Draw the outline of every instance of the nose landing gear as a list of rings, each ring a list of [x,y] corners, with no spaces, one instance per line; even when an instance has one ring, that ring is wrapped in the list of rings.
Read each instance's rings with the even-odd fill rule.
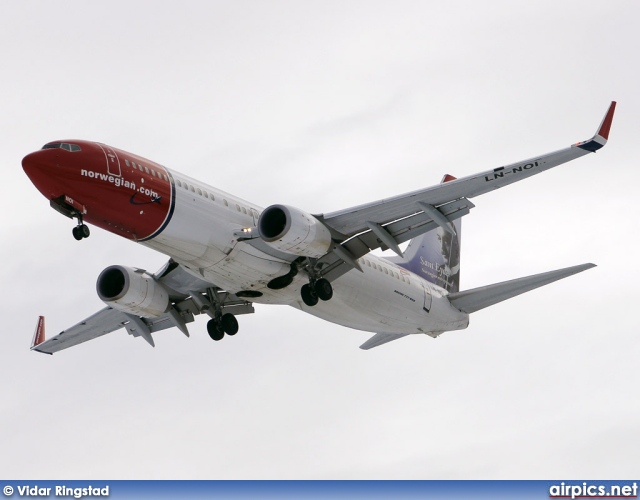
[[[50,200],[50,206],[63,215],[71,219],[76,218],[78,222],[76,227],[73,228],[72,233],[74,237],[78,241],[89,237],[90,233],[90,228],[83,223],[83,214],[87,213],[86,207],[70,197],[66,195],[62,195],[57,198]]]
[[[81,219],[79,220],[80,224],[79,225],[73,228],[72,233],[75,239],[79,241],[80,240],[84,238],[88,238],[90,235],[90,230],[88,226],[83,223],[82,223]]]

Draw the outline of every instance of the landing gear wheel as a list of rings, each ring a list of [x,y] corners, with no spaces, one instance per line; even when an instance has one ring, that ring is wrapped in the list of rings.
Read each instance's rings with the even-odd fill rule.
[[[327,301],[331,299],[333,295],[333,291],[331,283],[325,278],[321,278],[315,282],[314,286],[314,290],[318,298],[324,301]]]
[[[213,319],[212,319],[207,322],[207,330],[211,338],[215,341],[221,341],[224,336],[224,332],[219,322]]]
[[[309,284],[304,284],[301,289],[301,296],[303,301],[307,306],[311,307],[315,306],[318,302],[318,297],[314,291]]]
[[[90,233],[90,231],[89,227],[84,224],[81,224],[73,228],[72,233],[75,239],[79,241],[80,240],[89,237]]]
[[[238,322],[233,314],[227,313],[222,316],[220,323],[221,329],[227,334],[231,336],[237,334],[239,327]]]

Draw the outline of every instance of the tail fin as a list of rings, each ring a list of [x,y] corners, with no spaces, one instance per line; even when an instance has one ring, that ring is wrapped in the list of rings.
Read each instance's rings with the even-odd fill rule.
[[[425,233],[411,240],[404,254],[404,258],[392,258],[391,260],[398,265],[420,276],[430,282],[446,290],[450,293],[459,292],[460,271],[461,218]],[[457,179],[448,174],[443,177],[441,183]]]

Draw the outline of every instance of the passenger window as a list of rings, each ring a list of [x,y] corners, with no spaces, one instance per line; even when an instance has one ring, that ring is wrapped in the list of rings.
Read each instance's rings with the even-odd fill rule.
[[[130,167],[131,166],[130,163],[128,159],[125,159],[125,162],[126,166]]]
[[[388,275],[389,274],[386,268],[384,268],[384,273]]]
[[[237,211],[240,212],[241,210],[240,206],[237,204],[236,205]]]
[[[144,171],[148,174],[150,173],[148,168],[145,166],[144,169]]]
[[[151,172],[154,177],[156,176],[156,174],[155,170],[152,169]]]
[[[228,203],[226,199],[223,200],[225,206],[228,206]]]
[[[199,189],[198,187],[197,192],[200,196],[202,196],[202,192],[200,188]]]
[[[182,187],[181,181],[180,180],[176,180],[176,184],[178,187]]]
[[[366,262],[366,263],[368,267],[371,267],[370,263],[367,259]]]
[[[211,194],[210,197],[212,201],[215,201],[215,198],[213,194]]]
[[[191,185],[190,184],[189,188],[191,192],[195,192],[195,190],[193,186]]]
[[[245,214],[247,214],[247,209],[246,211],[245,207],[242,207],[242,212]]]
[[[204,191],[204,197],[208,199],[208,192]]]

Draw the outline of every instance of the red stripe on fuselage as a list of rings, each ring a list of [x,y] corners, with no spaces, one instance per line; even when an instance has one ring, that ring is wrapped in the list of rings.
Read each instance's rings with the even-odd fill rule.
[[[68,196],[86,207],[85,221],[129,239],[138,240],[149,238],[162,228],[170,212],[172,201],[172,191],[169,172],[161,165],[133,154],[107,146],[86,141],[70,140],[64,142],[80,146],[81,151],[72,152],[62,149],[45,149],[33,153],[23,158],[23,168],[37,188],[50,200],[63,196]]]

